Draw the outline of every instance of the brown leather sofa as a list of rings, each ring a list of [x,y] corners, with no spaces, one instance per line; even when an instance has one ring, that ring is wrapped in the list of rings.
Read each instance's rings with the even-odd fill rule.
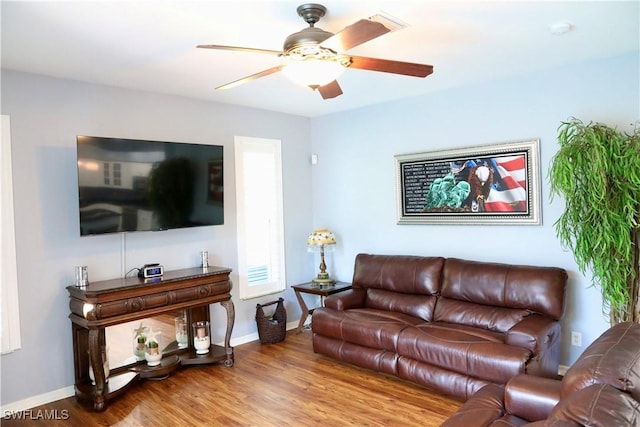
[[[582,426],[623,427],[640,426],[640,323],[621,323],[607,330],[586,349],[561,380],[555,380],[527,375],[516,376],[504,386],[488,385],[476,393],[451,417],[440,427],[503,427],[512,426],[549,427],[569,427]]]
[[[326,297],[325,307],[314,310],[312,318],[313,344],[314,351],[349,363],[402,378],[465,400],[486,384],[504,385],[514,376],[524,373],[547,377],[557,377],[559,361],[560,319],[563,314],[567,274],[563,269],[552,267],[538,267],[469,261],[454,258],[359,254],[356,258],[351,290]]]

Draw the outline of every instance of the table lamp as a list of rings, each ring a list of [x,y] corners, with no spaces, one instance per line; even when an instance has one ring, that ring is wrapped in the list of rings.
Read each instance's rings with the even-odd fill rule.
[[[315,252],[319,251],[321,255],[321,262],[319,267],[320,271],[317,276],[317,277],[312,280],[312,283],[322,285],[334,284],[335,280],[331,279],[326,271],[326,267],[324,255],[325,247],[332,248],[336,243],[335,235],[327,229],[323,228],[314,230],[309,236],[307,242],[309,252]]]

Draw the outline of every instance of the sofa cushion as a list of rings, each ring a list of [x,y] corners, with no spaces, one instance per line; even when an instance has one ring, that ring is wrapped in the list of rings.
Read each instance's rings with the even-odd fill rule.
[[[453,258],[448,258],[445,262],[441,291],[442,297],[491,306],[504,307],[534,311],[548,316],[557,320],[562,316],[564,309],[565,285],[567,277],[566,271],[560,268],[552,267],[539,267],[470,261]]]
[[[402,330],[409,326],[424,323],[421,319],[401,313],[366,308],[341,311],[328,308],[314,311],[312,325],[314,333],[371,348],[396,351],[397,340]]]
[[[384,350],[364,347],[359,345],[313,333],[313,347],[315,352],[321,353],[339,360],[377,371],[392,375],[398,375],[397,369],[398,357],[395,352]]]
[[[400,313],[419,318],[423,321],[431,321],[433,317],[434,309],[436,302],[436,296],[424,295],[406,294],[380,289],[368,289],[365,301],[365,307],[373,309],[377,309],[381,311]]]
[[[499,334],[477,328],[462,327],[458,325],[448,325],[443,323],[433,322],[403,329],[397,341],[397,350],[399,355],[464,374],[499,384],[505,384],[511,377],[524,372],[526,362],[530,359],[531,354],[529,350],[504,344],[503,337]]]
[[[435,306],[434,321],[450,323],[482,328],[499,332],[506,332],[528,315],[532,313],[528,310],[489,306],[442,297],[441,297]]]
[[[607,384],[594,384],[575,392],[563,399],[554,407],[546,421],[552,424],[555,420],[574,422],[580,425],[597,427],[634,426],[640,426],[640,403],[627,394]]]
[[[640,353],[638,349],[640,345],[640,325],[629,322],[625,322],[616,325],[606,331],[584,351],[577,361],[566,373],[562,382],[561,397],[567,396],[575,391],[593,384],[610,384],[616,388],[630,393],[636,400],[640,400]]]
[[[400,356],[397,362],[398,377],[448,395],[457,397],[462,400],[466,400],[476,392],[490,383],[488,381],[476,378],[468,375],[455,372],[447,367],[440,367],[413,359],[411,358]]]
[[[525,424],[526,427],[584,427],[583,425],[568,421],[564,420],[556,420],[550,421],[544,420],[542,421],[538,421],[531,423]],[[495,427],[492,424],[491,427]]]
[[[364,303],[366,307],[392,311],[398,311],[428,321],[432,319],[435,296],[439,291],[440,280],[444,261],[443,257],[431,257],[359,254],[356,258],[352,285],[354,289],[367,288],[367,295]]]

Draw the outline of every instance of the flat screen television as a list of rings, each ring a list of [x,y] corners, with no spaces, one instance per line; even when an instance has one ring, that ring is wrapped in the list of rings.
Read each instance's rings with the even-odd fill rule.
[[[214,145],[111,138],[89,136],[77,136],[77,158],[80,236],[120,232],[153,231],[200,226],[222,225],[224,221],[223,172],[223,146]]]

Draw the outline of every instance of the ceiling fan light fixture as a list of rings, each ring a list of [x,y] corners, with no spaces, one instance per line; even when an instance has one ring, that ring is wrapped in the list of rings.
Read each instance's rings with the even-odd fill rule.
[[[300,60],[292,60],[281,70],[288,79],[297,84],[315,89],[330,83],[335,80],[343,73],[347,66],[342,61],[322,59],[309,58]]]
[[[346,68],[350,68],[417,77],[425,77],[433,72],[433,66],[429,65],[367,57],[353,56],[344,53],[371,40],[375,39],[389,32],[406,27],[406,23],[388,14],[382,12],[367,19],[361,19],[334,34],[323,30],[314,25],[326,14],[326,7],[313,3],[301,4],[297,9],[298,14],[308,23],[309,27],[288,36],[285,40],[282,51],[210,44],[196,46],[202,48],[260,53],[279,56],[282,62],[278,65],[215,88],[218,89],[227,89],[282,71],[288,79],[299,85],[306,86],[318,92],[323,99],[331,99],[344,94],[337,79]]]

